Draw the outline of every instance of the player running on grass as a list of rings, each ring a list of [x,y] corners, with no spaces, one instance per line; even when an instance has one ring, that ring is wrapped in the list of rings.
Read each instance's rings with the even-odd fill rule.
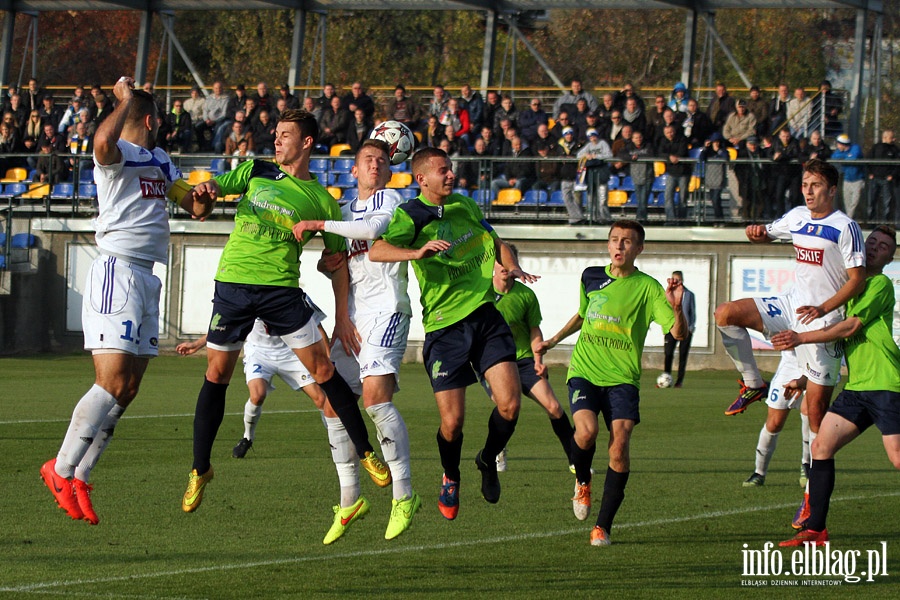
[[[154,263],[167,264],[169,230],[166,197],[175,201],[195,217],[205,218],[215,206],[209,197],[193,194],[164,150],[156,148],[157,123],[156,104],[148,93],[133,90],[134,79],[121,77],[113,89],[119,105],[97,129],[94,146],[95,177],[98,189],[99,214],[94,221],[99,256],[94,259],[86,282],[82,311],[85,349],[92,352],[96,382],[77,403],[57,457],[46,462],[39,471],[58,504],[74,519],[83,519],[95,525],[100,521],[91,503],[89,475],[110,441],[120,417],[137,394],[150,359],[158,355],[159,304],[161,284],[152,271]]]
[[[897,245],[895,228],[889,226],[878,226],[866,239],[866,285],[863,293],[847,302],[846,319],[821,329],[798,332],[787,330],[772,336],[776,349],[800,348],[802,344],[818,343],[843,340],[849,374],[848,382],[822,421],[819,434],[812,443],[812,462],[809,478],[809,490],[801,505],[800,519],[795,518],[795,526],[805,529],[793,538],[779,543],[783,547],[800,546],[807,542],[822,546],[829,538],[826,523],[830,500],[835,484],[835,454],[873,424],[881,431],[886,452],[893,465],[900,470],[900,351],[892,336],[895,299],[892,281],[883,274],[884,267],[893,260]],[[799,390],[804,382],[802,378],[791,386]]]
[[[794,208],[779,219],[767,225],[751,225],[746,228],[747,238],[754,243],[767,243],[777,240],[792,240],[796,256],[796,283],[787,294],[775,297],[742,299],[725,303],[716,308],[715,317],[726,350],[743,377],[738,397],[725,412],[729,415],[740,414],[750,404],[766,397],[769,388],[759,372],[753,353],[748,328],[770,335],[791,328],[801,331],[815,330],[842,320],[841,307],[851,298],[860,293],[865,285],[865,256],[860,228],[852,219],[834,207],[839,175],[834,165],[813,158],[805,164],[802,183],[805,204]],[[839,378],[841,353],[835,342],[800,346],[796,351],[798,364],[809,381],[806,398],[810,427],[810,441],[814,439],[831,398],[832,391]]]
[[[405,201],[396,191],[384,189],[391,176],[388,144],[378,140],[365,140],[357,152],[352,172],[358,183],[358,198],[342,206],[343,220],[302,221],[293,227],[298,240],[310,231],[321,231],[347,238],[347,266],[350,275],[349,312],[357,348],[349,348],[340,340],[335,340],[331,355],[337,369],[348,382],[355,394],[362,396],[365,409],[375,424],[383,455],[390,469],[393,482],[392,510],[384,538],[394,539],[408,528],[421,503],[419,495],[412,489],[409,438],[405,422],[392,401],[393,395],[399,388],[399,371],[406,348],[411,314],[406,263],[379,263],[369,260],[368,253],[372,242],[385,232],[396,208]],[[342,536],[350,525],[369,510],[369,502],[360,495],[357,465],[346,431],[339,419],[325,419],[340,483],[340,504],[334,508],[334,521],[323,541],[329,545]]]
[[[193,466],[182,502],[184,512],[193,512],[200,506],[206,486],[213,477],[210,455],[225,409],[226,391],[245,339],[257,317],[263,320],[273,335],[279,335],[297,356],[326,394],[332,407],[346,426],[360,460],[366,469],[385,479],[390,475],[369,443],[366,428],[352,390],[335,370],[304,293],[299,287],[299,262],[304,242],[295,240],[292,227],[303,219],[339,218],[340,210],[335,201],[309,171],[310,158],[318,133],[318,125],[313,115],[301,110],[286,110],[276,126],[275,163],[262,160],[247,161],[234,170],[197,186],[194,190],[215,197],[221,194],[240,194],[234,228],[224,249],[215,278],[215,293],[207,343],[208,366],[204,383],[198,396],[194,424]],[[342,267],[333,273],[332,282],[336,298],[335,337],[353,348],[357,344],[347,311],[346,296],[349,279],[346,268]],[[335,251],[342,251],[345,242],[341,237],[325,233],[325,246]]]
[[[494,262],[502,263],[513,276],[528,282],[535,282],[537,277],[522,272],[514,255],[484,218],[476,203],[468,197],[453,193],[455,178],[449,157],[439,148],[423,148],[412,157],[412,171],[421,189],[419,196],[397,208],[388,228],[369,250],[369,260],[388,262],[411,261],[420,286],[425,333],[424,358],[441,419],[437,442],[444,471],[438,505],[442,515],[451,520],[457,518],[459,506],[460,467],[466,387],[477,381],[476,373],[481,374],[491,386],[496,407],[489,418],[487,440],[474,459],[482,475],[482,496],[490,503],[498,503],[501,491],[495,458],[506,445],[515,430],[520,404],[521,391],[515,362],[516,350],[510,329],[493,304],[492,275]]]
[[[495,262],[493,274],[494,301],[497,308],[511,329],[516,346],[516,362],[523,393],[536,402],[547,412],[553,430],[562,445],[566,460],[570,465],[569,452],[573,431],[571,424],[548,381],[548,370],[540,355],[535,355],[531,345],[544,340],[540,325],[542,319],[539,303],[533,290],[512,277],[508,269]],[[506,471],[506,448],[496,457],[498,471]],[[483,378],[481,383],[490,397],[491,393],[490,385]],[[514,245],[509,245],[517,259],[518,252]]]
[[[609,232],[608,249],[611,263],[604,267],[588,267],[582,274],[579,310],[556,335],[535,345],[535,352],[541,355],[575,332],[580,331],[570,362],[567,385],[575,429],[570,455],[576,470],[575,496],[572,501],[576,518],[585,521],[591,510],[591,466],[599,430],[598,416],[602,416],[609,433],[608,451],[609,460],[599,514],[589,540],[593,546],[609,546],[613,520],[624,498],[624,491],[630,475],[630,440],[633,429],[640,422],[639,393],[643,348],[650,323],[655,322],[679,341],[689,331],[682,308],[683,288],[680,282],[670,278],[665,289],[654,279],[638,270],[634,262],[644,248],[644,229],[637,221],[621,220],[613,223]]]

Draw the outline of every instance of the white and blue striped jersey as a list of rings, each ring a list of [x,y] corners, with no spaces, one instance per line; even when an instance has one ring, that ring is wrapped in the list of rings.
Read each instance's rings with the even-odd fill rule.
[[[117,146],[122,156],[121,161],[112,165],[101,165],[95,155],[94,177],[97,186],[99,214],[92,222],[96,232],[96,243],[101,250],[118,256],[162,263],[167,262],[170,231],[169,227],[166,194],[174,182],[182,178],[181,172],[171,161],[166,152],[158,148],[151,150],[120,139]]]
[[[395,209],[405,201],[396,190],[385,189],[378,191],[365,201],[357,199],[344,205],[342,209],[343,221],[325,221],[325,231],[347,237],[348,260],[351,288],[349,310],[351,318],[358,314],[395,313],[412,314],[408,293],[408,274],[406,262],[392,263],[382,263],[369,261],[368,254],[371,244],[383,234],[391,220]]]
[[[833,296],[848,280],[847,269],[865,266],[865,247],[863,235],[858,224],[841,211],[835,211],[823,218],[817,219],[812,218],[809,209],[803,205],[792,209],[781,218],[766,226],[768,237],[775,239],[792,241],[796,257],[796,282],[789,294],[794,298],[795,306],[818,306]]]

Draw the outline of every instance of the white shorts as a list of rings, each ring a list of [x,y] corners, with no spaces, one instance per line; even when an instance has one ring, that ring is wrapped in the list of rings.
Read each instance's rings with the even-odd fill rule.
[[[84,348],[98,353],[109,352],[127,353],[143,357],[154,357],[158,355],[159,309],[161,282],[152,272],[152,267],[136,264],[121,258],[101,254],[92,262],[85,286],[82,309],[82,321],[84,337]]]
[[[801,405],[803,394],[800,394],[790,400],[785,397],[784,390],[785,385],[792,380],[801,378],[802,373],[797,362],[796,353],[792,350],[781,352],[781,360],[775,373],[769,385],[769,395],[765,403],[771,408],[780,410],[799,409]]]
[[[266,383],[268,392],[274,391],[275,387],[272,383],[273,378],[276,374],[295,391],[316,382],[296,355],[288,349],[272,351],[258,350],[251,346],[245,346],[245,354],[243,359],[245,376],[248,384],[255,379],[263,379]]]
[[[817,330],[840,321],[843,317],[840,311],[835,311],[808,324],[801,324],[796,318],[796,306],[792,296],[788,294],[779,296],[754,299],[764,326],[763,334],[768,338],[775,333],[789,329],[799,332]],[[842,355],[842,346],[839,341],[816,344],[803,344],[795,348],[796,360],[801,372],[808,380],[823,386],[835,386],[839,380]]]
[[[362,380],[369,376],[393,374],[395,378],[395,392],[399,390],[399,371],[406,349],[410,323],[410,315],[398,313],[381,313],[355,316],[354,323],[362,339],[358,357],[346,352],[340,342],[336,340],[332,349],[331,358],[337,369],[356,394],[362,395]]]

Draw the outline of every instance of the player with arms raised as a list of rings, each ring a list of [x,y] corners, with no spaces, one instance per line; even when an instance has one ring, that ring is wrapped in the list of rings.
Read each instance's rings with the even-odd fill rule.
[[[73,518],[96,524],[100,521],[91,503],[89,475],[110,441],[118,420],[137,394],[150,359],[158,355],[159,307],[161,284],[152,271],[154,263],[166,264],[170,234],[166,198],[173,199],[195,217],[204,218],[212,211],[215,202],[207,195],[192,192],[165,151],[156,148],[157,114],[154,98],[145,92],[133,89],[134,81],[129,77],[120,77],[113,90],[119,105],[100,125],[94,139],[95,178],[98,189],[99,214],[94,221],[99,256],[94,259],[85,287],[82,314],[85,348],[92,352],[96,378],[93,386],[78,402],[57,457],[46,462],[39,471],[58,504]]]

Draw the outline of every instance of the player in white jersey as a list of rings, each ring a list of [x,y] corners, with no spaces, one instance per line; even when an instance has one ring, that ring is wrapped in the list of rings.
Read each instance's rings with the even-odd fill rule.
[[[325,417],[338,417],[327,403],[327,396],[298,358],[279,336],[270,335],[263,320],[256,319],[253,328],[245,341],[243,362],[249,397],[244,407],[244,433],[241,439],[232,450],[232,457],[240,459],[244,458],[255,440],[255,430],[262,413],[262,406],[269,392],[274,391],[273,379],[276,374],[295,391],[303,390]],[[207,335],[196,340],[182,343],[176,346],[176,351],[184,356],[193,354],[206,345]],[[307,297],[306,299],[315,310],[313,317],[318,324],[319,331],[323,338],[328,338],[320,323],[326,318],[324,313]]]
[[[726,411],[727,416],[743,412],[750,403],[763,399],[769,390],[757,367],[747,329],[751,328],[770,336],[784,330],[804,331],[820,329],[842,319],[842,305],[861,292],[865,285],[865,248],[860,228],[853,220],[833,207],[839,176],[834,166],[821,160],[813,159],[805,164],[802,185],[805,205],[796,207],[770,225],[751,225],[746,228],[747,238],[755,244],[780,240],[792,240],[797,260],[795,285],[787,294],[775,297],[743,299],[722,304],[716,309],[715,318],[726,350],[743,377],[739,397]],[[840,348],[833,343],[800,346],[795,352],[802,373],[809,380],[806,395],[811,443],[827,408],[834,386],[838,381],[841,358]]]
[[[57,502],[73,519],[82,519],[92,524],[100,522],[89,498],[93,487],[88,483],[91,471],[109,443],[119,419],[136,395],[150,358],[157,356],[160,282],[152,273],[154,263],[166,263],[169,240],[167,197],[177,202],[192,215],[204,219],[215,205],[208,196],[194,194],[164,151],[155,147],[158,126],[155,102],[148,93],[132,90],[134,81],[128,77],[121,77],[113,89],[120,104],[99,127],[94,138],[95,179],[98,186],[99,214],[93,222],[100,254],[92,264],[85,287],[82,314],[86,350],[92,351],[96,382],[77,404],[57,457],[46,462],[40,469],[41,475]]]
[[[802,406],[802,394],[789,395],[784,388],[792,381],[801,378],[801,372],[794,351],[783,351],[778,367],[769,385],[769,392],[766,400],[767,408],[767,418],[760,432],[755,454],[755,470],[743,484],[744,487],[755,487],[764,485],[769,463],[775,450],[779,435],[785,424],[791,410],[800,409],[802,423],[801,427],[802,443],[800,486],[806,486],[810,461],[809,430],[809,420]]]
[[[410,301],[407,292],[408,279],[406,263],[375,263],[368,259],[369,245],[387,229],[395,209],[405,201],[396,191],[384,189],[391,176],[387,144],[377,140],[366,140],[357,152],[353,173],[358,179],[359,197],[342,208],[344,221],[303,221],[294,226],[294,232],[298,239],[307,231],[327,231],[347,238],[350,279],[349,315],[357,331],[357,348],[346,348],[338,341],[333,342],[332,357],[336,367],[358,395],[362,395],[365,408],[376,426],[384,457],[390,468],[393,481],[393,504],[385,539],[394,539],[409,527],[413,516],[421,504],[421,499],[411,488],[409,439],[405,423],[391,400],[398,387],[399,370],[406,347],[411,315]],[[334,521],[323,542],[327,545],[338,539],[355,519],[368,511],[368,502],[360,496],[355,456],[340,419],[326,419],[341,488],[341,502],[335,509]]]

